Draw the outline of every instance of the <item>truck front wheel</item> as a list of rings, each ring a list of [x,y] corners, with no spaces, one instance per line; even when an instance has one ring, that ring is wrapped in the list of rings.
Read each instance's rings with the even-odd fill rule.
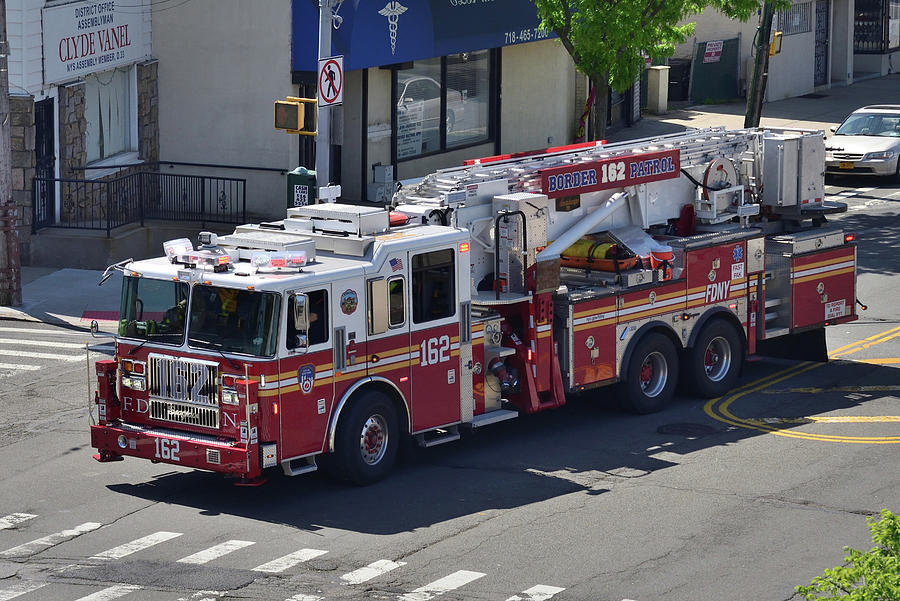
[[[638,343],[625,370],[625,380],[619,385],[618,398],[624,409],[641,414],[647,414],[659,411],[671,400],[677,382],[678,362],[678,354],[672,341],[663,334],[651,333],[644,336]]]
[[[367,485],[384,478],[392,469],[396,461],[400,436],[397,413],[390,399],[383,393],[376,391],[367,391],[355,400],[349,408],[349,412],[341,418],[335,442],[335,455],[337,471],[340,475],[357,485]]]
[[[684,367],[684,378],[689,391],[701,397],[710,398],[720,396],[732,389],[738,376],[743,359],[743,349],[740,336],[734,326],[721,319],[714,319],[705,325],[696,340],[694,346],[687,350]]]

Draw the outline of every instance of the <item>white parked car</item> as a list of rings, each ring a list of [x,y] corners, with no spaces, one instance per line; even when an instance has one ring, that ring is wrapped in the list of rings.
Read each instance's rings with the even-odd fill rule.
[[[826,142],[826,174],[850,174],[891,176],[900,183],[900,105],[873,105],[857,109],[838,127]]]

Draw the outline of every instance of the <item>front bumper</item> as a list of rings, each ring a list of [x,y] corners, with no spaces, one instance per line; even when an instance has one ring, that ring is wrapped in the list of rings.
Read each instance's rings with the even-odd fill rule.
[[[897,171],[897,158],[892,158],[885,160],[872,160],[842,161],[834,159],[826,159],[825,164],[825,170],[826,174],[864,175],[887,176],[894,175]]]
[[[159,428],[149,428],[122,423],[114,425],[91,425],[91,445],[100,452],[93,457],[102,462],[115,461],[124,456],[136,457],[159,462],[222,473],[250,479],[257,478],[261,475],[261,464],[257,444],[246,445],[242,442],[222,441],[210,436]]]

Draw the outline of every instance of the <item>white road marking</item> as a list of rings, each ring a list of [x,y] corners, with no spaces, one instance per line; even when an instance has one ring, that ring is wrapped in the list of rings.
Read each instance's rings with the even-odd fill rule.
[[[143,537],[108,550],[93,556],[93,559],[119,559],[182,535],[182,533],[160,531]]]
[[[38,365],[28,364],[22,364],[0,363],[0,369],[5,369],[25,371],[34,371],[42,368]]]
[[[506,601],[545,601],[552,598],[556,594],[565,590],[565,588],[543,585],[537,585],[520,593],[526,597],[524,597],[517,595],[511,597]]]
[[[485,573],[464,570],[460,570],[417,589],[398,598],[403,601],[428,601],[433,598],[454,590],[485,576]]]
[[[60,360],[72,362],[73,361],[84,361],[84,355],[65,355],[46,353],[20,351],[0,349],[0,355],[31,358]]]
[[[404,562],[395,562],[388,560],[379,560],[364,567],[340,576],[343,583],[353,585],[362,583],[407,564]]]
[[[20,582],[6,588],[0,589],[0,601],[9,601],[20,596],[39,589],[47,585],[47,583],[38,583]]]
[[[305,562],[327,553],[327,551],[314,549],[302,549],[300,550],[263,564],[253,569],[253,571],[272,573],[280,573],[302,562]]]
[[[9,549],[0,553],[0,557],[24,557],[33,555],[51,547],[102,527],[101,523],[88,522],[75,527],[74,529],[64,530]]]
[[[59,335],[64,336],[72,336],[91,337],[90,332],[86,331],[49,330],[44,329],[17,327],[0,327],[0,334],[6,332],[25,333],[39,335],[50,335],[55,336]]]
[[[14,513],[0,518],[0,530],[12,528],[21,523],[34,518],[38,516],[33,514],[23,513]],[[2,367],[1,363],[0,367]]]
[[[92,594],[82,597],[75,601],[110,601],[124,596],[130,593],[141,589],[142,587],[136,585],[124,584],[117,584]]]
[[[71,343],[52,341],[24,340],[25,339],[4,339],[0,338],[0,344],[17,345],[27,346],[44,347],[63,349],[84,349],[86,345],[77,343]]]
[[[213,560],[240,549],[255,544],[255,542],[238,540],[230,540],[220,544],[178,560],[179,563],[198,564],[205,564]]]
[[[320,596],[303,594],[297,594],[287,599],[286,601],[324,601],[325,598]]]

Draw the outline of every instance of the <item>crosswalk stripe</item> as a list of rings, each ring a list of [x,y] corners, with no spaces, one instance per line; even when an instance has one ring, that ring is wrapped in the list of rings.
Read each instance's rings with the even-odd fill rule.
[[[324,601],[325,598],[320,596],[303,594],[297,594],[285,600],[288,601]]]
[[[198,564],[205,564],[213,560],[240,549],[255,544],[255,542],[238,540],[230,540],[178,560],[179,563]]]
[[[8,369],[15,370],[32,371],[40,369],[42,367],[38,365],[28,364],[22,364],[0,363],[0,369]]]
[[[47,583],[37,583],[22,582],[11,585],[13,586],[0,589],[0,601],[10,601],[20,596],[39,589],[47,585]]]
[[[0,335],[7,332],[20,333],[24,333],[36,335],[55,336],[70,336],[91,337],[90,332],[85,330],[81,331],[53,330],[35,328],[15,327],[0,327]]]
[[[565,590],[565,588],[543,585],[537,585],[526,590],[521,593],[525,597],[517,595],[511,597],[506,601],[545,601],[552,598],[556,594]]]
[[[75,361],[84,361],[84,355],[66,355],[46,353],[12,350],[0,349],[0,355],[4,355],[20,357],[61,360],[70,362]]]
[[[485,573],[464,570],[460,570],[417,589],[409,593],[402,595],[399,599],[403,601],[428,601],[433,598],[456,589],[485,576]]]
[[[327,553],[327,551],[314,549],[303,549],[253,568],[253,571],[272,573],[280,573],[302,562],[305,562]]]
[[[113,548],[93,556],[94,559],[119,559],[177,537],[182,536],[182,533],[160,531]]]
[[[0,344],[18,345],[25,346],[44,347],[64,349],[84,349],[86,345],[77,343],[71,343],[52,341],[24,340],[22,339],[6,339],[0,338]]]
[[[89,595],[80,598],[75,601],[110,601],[124,596],[134,591],[141,590],[141,586],[126,584],[117,584]]]
[[[37,517],[37,515],[25,513],[14,513],[0,518],[0,530],[12,528],[18,524]]]
[[[340,577],[344,583],[353,585],[362,583],[407,564],[404,562],[395,562],[388,560],[378,560],[364,567],[345,574]]]
[[[74,529],[64,530],[6,550],[0,553],[0,557],[23,557],[33,555],[51,547],[102,527],[101,523],[88,522],[75,527]]]

